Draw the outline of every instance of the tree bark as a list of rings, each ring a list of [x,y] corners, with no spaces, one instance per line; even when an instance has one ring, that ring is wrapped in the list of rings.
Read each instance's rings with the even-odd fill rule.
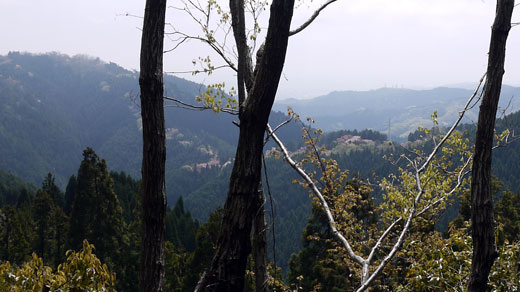
[[[253,223],[259,208],[263,208],[263,202],[258,195],[261,178],[261,171],[264,136],[269,116],[276,93],[284,64],[294,4],[294,0],[273,0],[270,10],[270,16],[263,56],[257,64],[257,71],[247,98],[241,106],[239,139],[227,197],[224,209],[224,214],[217,244],[217,249],[210,268],[203,276],[198,285],[196,291],[221,291],[238,292],[243,291],[246,265],[248,256],[251,252],[251,231]]]
[[[139,82],[141,90],[141,110],[143,134],[142,188],[142,229],[139,286],[141,292],[150,292],[163,291],[165,218],[166,210],[165,183],[165,161],[166,157],[163,97],[163,47],[166,0],[147,0],[146,3],[141,45],[140,68]]]
[[[493,199],[491,189],[491,158],[494,135],[494,128],[504,69],[506,42],[511,25],[511,18],[515,0],[498,0],[495,19],[492,30],[488,60],[487,79],[483,91],[483,96],[480,108],[475,144],[474,157],[472,169],[471,196],[471,211],[473,246],[473,253],[470,279],[468,285],[468,291],[487,291],[487,286],[490,270],[497,256],[494,227]]]
[[[258,192],[259,199],[261,203],[261,206],[256,214],[254,221],[253,246],[254,271],[255,273],[255,285],[256,289],[255,292],[262,292],[267,291],[267,235],[266,231],[267,228],[265,216],[265,198],[264,193],[261,186]]]

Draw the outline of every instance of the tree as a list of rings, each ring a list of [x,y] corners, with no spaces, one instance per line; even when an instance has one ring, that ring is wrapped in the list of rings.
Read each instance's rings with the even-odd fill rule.
[[[495,239],[494,225],[493,202],[491,187],[491,157],[493,145],[495,121],[502,83],[504,69],[506,42],[511,25],[511,19],[514,6],[514,0],[498,0],[495,19],[492,30],[488,59],[487,78],[483,91],[483,95],[480,109],[475,142],[474,159],[472,169],[471,196],[471,213],[473,248],[471,275],[468,286],[468,291],[487,291],[487,284],[490,270],[497,255]]]
[[[81,251],[77,252],[71,251],[67,251],[67,258],[65,262],[59,265],[54,272],[51,267],[45,265],[43,260],[34,254],[31,259],[20,266],[12,266],[10,262],[0,263],[0,291],[33,291],[37,292],[44,291],[100,291],[115,292],[114,286],[115,276],[93,253],[94,247],[84,240]]]
[[[226,65],[214,67],[210,57],[193,60],[194,64],[201,63],[204,69],[191,71],[194,75],[202,72],[210,74],[216,69],[228,67],[237,73],[237,91],[233,87],[228,95],[225,91],[223,83],[208,86],[207,90],[197,100],[203,102],[203,106],[193,106],[176,98],[168,97],[164,98],[176,103],[178,107],[201,110],[209,109],[238,115],[240,123],[235,123],[240,129],[237,149],[224,210],[217,251],[212,263],[197,285],[197,291],[241,291],[244,286],[244,277],[247,260],[252,248],[250,238],[251,231],[254,229],[253,249],[256,291],[264,291],[267,283],[266,226],[263,207],[265,200],[261,184],[261,160],[264,142],[264,134],[283,68],[289,36],[299,33],[311,24],[323,9],[337,0],[329,0],[319,7],[307,21],[291,32],[290,28],[295,0],[283,1],[276,0],[271,3],[269,22],[265,39],[260,48],[256,48],[257,38],[261,30],[258,20],[260,12],[265,11],[268,1],[252,1],[229,0],[230,12],[225,11],[216,1],[207,1],[207,5],[201,5],[199,1],[180,1],[185,7],[177,7],[179,11],[187,13],[202,30],[202,35],[190,35],[173,27],[172,38],[177,38],[177,43],[172,50],[188,40],[197,40],[207,44],[221,57]],[[246,31],[245,4],[252,17],[253,27]],[[236,50],[230,50],[226,43],[230,31],[233,31]],[[215,31],[210,25],[211,15],[218,15]],[[220,41],[215,38],[217,31],[225,33]],[[256,49],[256,65],[252,57]],[[231,60],[237,55],[237,65]],[[238,91],[238,101],[233,98]],[[196,16],[198,12],[201,17]]]
[[[74,200],[76,187],[77,183],[75,175],[71,175],[67,184],[65,193],[64,198],[64,204],[63,209],[66,214],[69,215],[72,209],[73,204]]]
[[[179,37],[177,46],[190,39],[198,40],[208,44],[227,64],[218,68],[231,67],[237,74],[237,83],[238,101],[223,93],[224,84],[211,85],[199,100],[204,102],[204,106],[192,106],[174,98],[165,98],[178,103],[182,107],[201,109],[210,109],[238,114],[240,131],[237,149],[224,210],[223,221],[220,232],[217,251],[211,266],[200,280],[197,291],[241,291],[244,286],[244,277],[247,260],[252,248],[250,238],[251,232],[254,228],[254,244],[255,282],[257,291],[264,291],[267,283],[266,272],[267,265],[266,250],[265,220],[263,211],[264,199],[261,183],[261,160],[264,142],[264,134],[271,109],[276,93],[284,63],[289,36],[300,32],[316,19],[321,10],[337,0],[326,1],[304,24],[290,32],[290,27],[295,1],[273,1],[270,8],[270,15],[266,38],[256,53],[256,66],[251,56],[255,52],[256,39],[261,29],[258,23],[258,12],[265,10],[266,1],[251,1],[229,0],[230,12],[225,12],[216,1],[208,1],[206,7],[191,1],[182,1],[185,5],[181,10],[187,13],[201,28],[204,36],[193,36],[174,30],[173,34]],[[232,28],[238,59],[237,66],[228,55],[229,51],[224,42]],[[219,15],[217,30],[224,30],[223,42],[216,41],[215,30],[209,27],[210,15]],[[198,58],[205,67],[201,72],[197,70],[192,73],[205,72],[209,74],[216,69],[209,58]],[[254,27],[246,32],[246,20],[244,7],[246,3],[252,15]],[[193,11],[202,14],[203,20],[198,19]],[[226,28],[230,20],[231,29]],[[248,46],[248,40],[252,42],[252,46]],[[222,99],[228,100],[222,105]],[[238,105],[238,112],[234,111]]]
[[[87,239],[96,246],[98,256],[109,264],[113,264],[119,256],[121,240],[125,229],[125,225],[122,214],[122,210],[117,197],[113,189],[113,180],[109,175],[105,160],[100,160],[92,148],[86,148],[83,153],[84,158],[78,171],[77,180],[77,185],[71,213],[69,238],[71,247],[77,249],[81,247],[84,239]]]
[[[366,229],[364,220],[356,220],[355,198],[360,196],[347,185],[348,171],[340,169],[336,160],[326,157],[326,148],[317,146],[322,130],[312,130],[312,119],[308,118],[309,124],[303,128],[306,154],[301,161],[296,162],[268,124],[268,133],[278,145],[286,162],[293,168],[302,179],[301,185],[308,188],[325,213],[329,227],[337,245],[337,250],[356,264],[354,271],[359,274],[359,282],[355,291],[366,291],[399,251],[405,243],[405,239],[411,231],[414,222],[422,220],[430,221],[437,216],[445,207],[448,199],[466,185],[465,177],[472,157],[467,144],[469,140],[463,138],[462,134],[455,130],[478,93],[482,80],[467,102],[459,117],[445,135],[440,138],[439,142],[432,136],[433,148],[430,153],[419,150],[407,150],[394,162],[398,168],[399,175],[394,174],[380,182],[379,186],[383,193],[383,201],[377,207],[381,220],[371,228]],[[290,111],[292,118],[299,120],[298,116]],[[435,111],[432,117],[436,125],[436,115]],[[422,129],[428,135],[430,130]]]
[[[54,249],[53,244],[53,239],[51,223],[51,219],[53,211],[55,207],[53,199],[46,191],[42,190],[38,190],[35,197],[33,201],[33,210],[34,220],[36,228],[36,235],[35,248],[38,255],[45,261],[49,261],[51,257],[52,251]]]
[[[9,261],[15,264],[21,264],[27,257],[32,249],[31,243],[35,240],[34,239],[32,220],[30,213],[30,209],[17,209],[11,206],[4,206],[0,211],[0,260]]]
[[[249,50],[246,45],[244,1],[230,0],[230,7],[232,18],[232,25],[238,52],[238,77],[239,111],[240,128],[239,139],[227,197],[215,256],[209,270],[203,275],[195,291],[242,291],[244,287],[245,272],[248,256],[251,251],[250,235],[256,215],[263,206],[264,199],[260,183],[264,135],[270,112],[275,96],[284,63],[294,5],[294,0],[283,1],[274,0],[271,5],[269,22],[266,39],[263,48],[262,55],[257,62],[255,70],[248,70]],[[245,88],[248,84],[249,86],[247,100],[245,96]],[[262,287],[265,283],[256,283],[258,287]]]
[[[55,183],[55,179],[51,173],[48,173],[46,177],[42,183],[42,190],[48,193],[51,197],[54,202],[54,204],[58,206],[63,207],[63,194],[60,190],[56,185]]]
[[[142,188],[142,230],[139,286],[141,292],[150,292],[163,291],[165,219],[166,213],[165,180],[165,162],[166,156],[164,111],[163,96],[163,50],[166,0],[147,0],[146,2],[142,33],[140,61],[140,73],[139,82],[141,90],[140,98],[143,135]]]

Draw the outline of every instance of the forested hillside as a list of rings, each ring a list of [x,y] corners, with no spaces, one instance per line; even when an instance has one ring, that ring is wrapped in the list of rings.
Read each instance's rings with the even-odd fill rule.
[[[136,281],[134,271],[121,268],[135,263],[137,250],[135,244],[139,223],[136,218],[141,159],[141,139],[137,73],[91,57],[53,54],[38,55],[12,53],[0,57],[0,203],[3,226],[12,223],[14,235],[0,234],[1,238],[13,237],[17,245],[3,246],[3,258],[19,263],[27,259],[32,250],[55,266],[64,261],[64,250],[81,248],[81,240],[73,232],[88,233],[97,250],[96,254],[118,275],[117,287],[129,292]],[[233,116],[168,107],[166,111],[167,145],[166,185],[170,209],[167,217],[168,267],[175,278],[169,278],[169,288],[179,286],[191,289],[195,284],[199,274],[211,258],[220,214],[217,208],[223,205],[227,191],[238,131]],[[310,261],[317,255],[325,261],[328,245],[316,246],[309,236],[317,232],[325,236],[326,228],[320,211],[312,208],[308,190],[293,182],[297,177],[293,169],[270,150],[275,144],[266,145],[263,184],[267,197],[267,216],[269,220],[269,253],[295,283],[300,274],[310,279],[304,283],[308,287],[320,281],[327,287],[335,287],[331,278],[338,277],[339,281],[351,281],[338,275],[339,263],[315,264],[320,279],[313,279]],[[341,167],[350,170],[349,179],[367,181],[375,186],[365,200],[377,204],[381,194],[377,186],[381,178],[397,172],[398,168],[383,157],[398,156],[416,148],[428,150],[432,143],[418,132],[410,134],[410,143],[390,143],[387,135],[373,130],[342,130],[321,135],[318,145],[326,148],[326,158],[335,158]],[[406,103],[415,97],[439,101],[430,108],[430,102],[421,103],[421,111],[408,111],[407,115],[427,127],[432,124],[430,116],[436,105],[442,105],[454,112],[459,110],[448,96],[466,97],[469,91],[443,88],[427,91],[410,91],[384,88],[369,98],[400,95]],[[503,184],[497,198],[506,190],[506,199],[512,201],[520,186],[520,175],[515,171],[520,161],[520,140],[494,150],[493,173]],[[83,218],[93,218],[94,208],[83,215],[74,205],[88,186],[82,179],[84,172],[100,177],[106,184],[105,197],[88,198],[80,205],[87,206],[105,203],[117,218],[108,218],[114,223],[100,231]],[[201,85],[165,75],[166,94],[191,103],[203,89]],[[277,132],[298,160],[305,156],[301,127],[308,124],[293,121]],[[374,104],[374,110],[367,109],[355,124],[341,124],[342,128],[374,128],[384,106]],[[307,106],[317,110],[317,122],[332,123],[319,112],[332,104],[339,108],[340,97],[328,99],[321,97],[321,104],[309,101]],[[520,111],[497,121],[497,133],[507,128],[516,134],[520,127]],[[458,209],[465,202],[458,202],[448,211],[440,228],[448,228],[448,222],[459,214]],[[275,112],[271,114],[271,124],[276,125],[288,118],[284,113]],[[49,237],[44,237],[38,224],[48,219]],[[475,130],[474,125],[468,124],[460,128],[471,138]],[[177,274],[180,265],[189,262],[188,272]],[[505,95],[514,96],[517,89],[506,87]],[[433,134],[443,133],[442,124]],[[509,229],[517,228],[515,223],[508,223]],[[512,212],[503,204],[503,213]],[[124,251],[110,256],[115,249]],[[116,231],[111,225],[123,226]],[[59,234],[67,234],[67,241]]]
[[[57,54],[38,55],[11,53],[0,57],[0,169],[8,171],[34,184],[38,184],[42,176],[49,172],[53,173],[60,187],[65,187],[68,178],[81,159],[81,151],[86,147],[92,147],[105,158],[111,169],[126,172],[136,178],[140,176],[142,139],[140,132],[140,118],[138,100],[138,74],[124,69],[115,64],[84,56],[69,57]],[[168,198],[172,203],[181,195],[187,197],[205,182],[208,177],[214,177],[225,164],[233,158],[238,130],[232,123],[233,117],[226,115],[217,115],[212,112],[197,112],[169,107],[166,111],[166,120],[168,148],[167,167],[167,180]],[[203,86],[175,77],[165,76],[166,94],[191,103],[195,103],[195,97],[203,90]],[[290,129],[282,129],[282,134],[295,140],[299,133],[289,126]],[[284,115],[274,113],[272,119],[275,123],[284,120]]]

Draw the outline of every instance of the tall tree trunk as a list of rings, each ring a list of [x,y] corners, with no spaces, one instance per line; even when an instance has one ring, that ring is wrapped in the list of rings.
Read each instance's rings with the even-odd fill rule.
[[[165,219],[166,209],[165,184],[165,161],[166,157],[164,112],[163,101],[163,47],[166,0],[147,0],[146,3],[142,34],[140,64],[140,73],[139,82],[141,90],[141,110],[143,134],[142,188],[142,229],[139,284],[141,292],[150,292],[163,291]]]
[[[258,61],[256,74],[247,98],[241,106],[239,139],[227,197],[224,209],[224,214],[217,244],[217,249],[210,268],[203,276],[197,286],[196,291],[217,291],[242,292],[244,287],[244,280],[247,258],[251,251],[251,231],[253,223],[259,208],[263,208],[263,201],[258,194],[261,178],[261,170],[264,136],[269,116],[276,93],[284,64],[294,4],[294,0],[273,0],[270,11],[270,19],[265,44],[263,57]]]
[[[255,215],[254,223],[253,246],[253,252],[256,292],[262,292],[267,291],[267,235],[266,231],[267,228],[265,216],[265,198],[264,193],[261,186],[258,192],[259,199],[256,199],[261,202],[261,206],[258,211]]]
[[[473,245],[473,252],[471,274],[468,286],[468,291],[486,291],[490,270],[497,255],[494,228],[493,200],[491,190],[491,159],[494,134],[494,128],[504,69],[506,42],[511,25],[511,18],[515,0],[498,0],[495,19],[492,30],[488,60],[487,77],[480,109],[475,143],[474,158],[472,170],[471,195],[471,210]]]

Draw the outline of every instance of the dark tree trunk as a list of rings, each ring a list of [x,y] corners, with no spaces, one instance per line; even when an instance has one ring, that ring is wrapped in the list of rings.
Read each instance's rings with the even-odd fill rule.
[[[143,134],[142,190],[142,229],[139,286],[141,292],[154,292],[163,290],[164,264],[164,246],[166,205],[165,188],[165,161],[166,157],[163,97],[163,47],[166,0],[147,0],[146,3],[141,45],[140,68],[139,82],[141,90],[141,110]]]
[[[486,291],[490,270],[497,255],[495,239],[493,205],[491,189],[491,158],[494,135],[494,128],[504,69],[506,42],[511,25],[511,17],[514,5],[514,0],[498,0],[495,20],[492,29],[488,60],[487,77],[480,109],[475,144],[474,157],[472,171],[471,196],[471,211],[473,246],[472,269],[467,291]]]
[[[239,139],[227,197],[224,209],[224,214],[217,244],[217,249],[210,268],[203,276],[197,286],[196,291],[221,291],[238,292],[243,291],[246,265],[248,256],[251,252],[251,233],[253,222],[259,209],[263,207],[263,196],[259,196],[264,135],[269,116],[276,93],[284,64],[294,4],[294,0],[274,0],[271,6],[271,12],[263,56],[258,62],[256,74],[247,98],[241,106]]]
[[[265,197],[261,186],[258,192],[259,199],[257,199],[261,202],[261,206],[256,214],[254,221],[253,248],[254,269],[255,275],[255,282],[256,292],[262,292],[267,291],[267,239],[265,214],[264,209],[265,201]]]

